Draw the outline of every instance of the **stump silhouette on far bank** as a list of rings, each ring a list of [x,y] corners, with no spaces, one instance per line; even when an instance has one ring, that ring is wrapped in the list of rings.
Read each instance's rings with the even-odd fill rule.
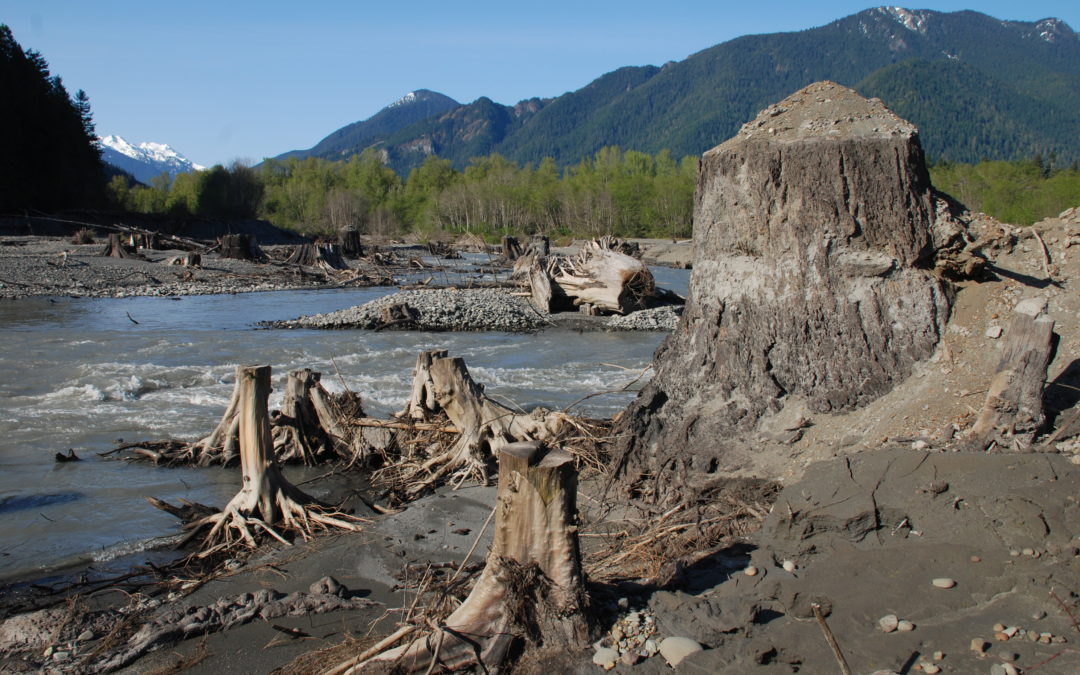
[[[620,419],[621,444],[617,454],[617,472],[639,493],[658,497],[676,476],[693,483],[721,470],[775,478],[788,457],[761,451],[763,427],[790,417],[856,409],[888,392],[936,348],[951,305],[945,288],[933,274],[935,199],[915,126],[894,115],[877,99],[868,100],[837,84],[821,81],[766,109],[731,139],[704,154],[700,166],[694,210],[694,270],[683,320],[655,354],[656,375]]]
[[[365,665],[387,664],[392,672],[416,673],[454,671],[478,664],[497,671],[526,646],[547,651],[582,648],[589,642],[588,604],[577,534],[577,475],[572,454],[558,449],[547,450],[538,442],[520,442],[505,446],[498,452],[499,478],[493,539],[485,568],[467,599],[428,635],[375,657],[371,662],[341,664],[356,667],[346,672],[361,672]]]

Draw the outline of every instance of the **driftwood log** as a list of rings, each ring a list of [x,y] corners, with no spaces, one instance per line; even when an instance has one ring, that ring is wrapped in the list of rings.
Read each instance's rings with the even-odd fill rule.
[[[271,389],[271,366],[241,366],[237,368],[236,407],[235,415],[243,480],[241,489],[222,511],[185,525],[191,532],[189,538],[209,529],[203,542],[204,555],[242,542],[251,547],[256,546],[255,535],[262,531],[284,543],[288,543],[278,530],[296,532],[306,539],[317,529],[359,530],[356,519],[344,514],[328,511],[324,506],[292,484],[282,474],[274,457],[273,442],[267,402]]]
[[[542,311],[561,311],[588,306],[588,313],[612,313],[625,314],[647,307],[655,294],[655,282],[647,266],[639,259],[612,249],[620,245],[617,239],[605,238],[586,242],[578,255],[569,258],[556,256],[550,257],[529,255],[527,264],[515,265],[515,273],[520,277],[525,276],[523,266],[529,264],[527,275],[533,299]]]
[[[1001,356],[988,390],[984,405],[967,436],[967,444],[974,450],[985,450],[993,444],[1007,450],[1029,451],[1034,438],[1046,422],[1043,404],[1043,390],[1053,345],[1054,320],[1044,313],[1046,303],[1044,299],[1029,299],[1020,302],[1016,307],[1006,334]]]
[[[358,672],[370,665],[386,664],[395,672],[412,673],[454,671],[475,665],[497,671],[524,646],[545,651],[583,648],[589,641],[588,602],[577,537],[577,476],[572,455],[562,450],[546,450],[538,443],[515,443],[504,446],[498,453],[499,479],[493,540],[484,570],[468,598],[430,634],[361,663],[352,664],[346,672]]]
[[[449,447],[438,446],[433,454],[420,460],[415,468],[399,478],[408,486],[407,491],[414,496],[449,475],[455,475],[459,482],[471,478],[488,482],[492,461],[501,449],[514,442],[554,440],[568,422],[568,415],[539,408],[530,413],[515,411],[485,396],[482,386],[472,379],[462,358],[449,358],[445,350],[422,352],[418,357],[413,379],[411,396],[398,418],[415,422],[429,422],[443,415],[461,433]]]

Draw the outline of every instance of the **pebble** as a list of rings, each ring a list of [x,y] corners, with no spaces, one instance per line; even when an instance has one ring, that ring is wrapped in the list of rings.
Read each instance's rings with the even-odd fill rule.
[[[941,578],[936,578],[932,580],[932,583],[935,587],[943,589],[950,589],[956,586],[956,581],[950,578],[943,577]]]
[[[929,675],[936,675],[941,672],[941,668],[933,663],[924,663],[922,667],[923,672]]]
[[[971,556],[970,561],[973,563],[978,563],[982,560],[980,556]]]
[[[901,632],[909,632],[913,631],[916,627],[914,623],[908,620],[900,620],[897,626],[897,630]]]
[[[987,328],[985,333],[986,337],[993,339],[1000,338],[1003,332],[1003,328],[1000,326],[991,326]]]
[[[878,623],[881,630],[886,633],[890,633],[898,629],[899,622],[898,617],[894,614],[890,614],[884,616],[879,619]]]
[[[744,575],[752,577],[758,575],[759,571],[757,567],[751,565],[744,569]]]
[[[797,567],[795,563],[791,560],[787,560],[783,562],[782,567],[785,571],[790,572],[794,572]]]
[[[1021,551],[1023,555],[1028,556],[1034,556],[1036,551],[1032,548],[1025,548]]]
[[[643,657],[637,651],[629,651],[621,655],[620,660],[623,664],[630,666],[635,665],[641,661]]]
[[[95,636],[93,632],[89,630],[85,630],[78,637],[79,642],[85,642],[93,640]]]
[[[1001,623],[997,623],[993,626],[992,630],[995,632],[1000,632],[1005,630],[1005,625]]]
[[[703,650],[702,646],[694,640],[684,637],[668,637],[659,643],[659,652],[671,667],[676,667],[689,655]]]
[[[1018,675],[1018,672],[1015,666],[1010,663],[998,663],[992,665],[990,671],[990,675]]]
[[[935,651],[933,654],[933,659],[936,661],[940,661],[944,659],[945,655],[943,651]]]
[[[648,656],[653,656],[659,651],[659,647],[658,643],[654,640],[648,638],[643,645],[644,649]]]
[[[1015,661],[1019,658],[1018,654],[1007,650],[1003,650],[998,652],[998,656],[1002,661],[1009,662]]]
[[[971,650],[981,654],[987,651],[990,647],[990,643],[985,640],[981,638],[973,638],[970,645]]]
[[[593,657],[593,663],[604,668],[605,670],[609,670],[615,666],[620,656],[617,650],[606,647],[601,647],[595,650]]]

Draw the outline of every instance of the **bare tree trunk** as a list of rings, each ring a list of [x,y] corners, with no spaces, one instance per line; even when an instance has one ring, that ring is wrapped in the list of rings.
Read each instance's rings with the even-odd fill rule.
[[[188,252],[169,259],[168,264],[171,265],[187,267],[201,267],[201,254],[196,252]]]
[[[983,408],[968,434],[967,443],[973,450],[983,450],[995,442],[1004,449],[1029,450],[1034,438],[1045,422],[1043,403],[1043,390],[1053,342],[1054,320],[1042,312],[1046,303],[1028,300],[1020,303],[1007,330],[1002,353],[994,376],[991,381]]]
[[[270,382],[271,368],[267,366],[241,366],[237,368],[236,411],[243,482],[240,490],[221,512],[201,519],[186,526],[195,533],[210,527],[203,545],[211,551],[242,541],[253,548],[256,544],[255,536],[259,528],[284,543],[288,543],[276,529],[294,530],[306,538],[317,528],[326,529],[333,527],[349,530],[359,529],[353,518],[343,514],[325,512],[317,501],[286,480],[273,457],[273,442],[267,403],[271,387]]]
[[[564,650],[584,647],[589,642],[588,601],[581,564],[577,532],[577,476],[572,455],[562,450],[545,450],[538,442],[509,444],[499,451],[499,478],[494,535],[486,566],[468,599],[440,625],[438,631],[352,667],[348,672],[358,672],[366,666],[380,663],[408,673],[432,672],[435,666],[451,671],[481,664],[486,670],[499,669],[522,645],[545,650]]]

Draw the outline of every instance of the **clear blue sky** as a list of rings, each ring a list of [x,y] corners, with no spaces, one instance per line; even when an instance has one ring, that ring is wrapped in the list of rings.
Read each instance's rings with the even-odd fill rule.
[[[412,89],[429,88],[467,103],[483,95],[508,105],[532,96],[551,97],[579,88],[604,73],[625,65],[663,64],[741,35],[796,30],[819,26],[875,5],[844,0],[747,2],[709,0],[637,1],[539,0],[531,2],[366,1],[189,0],[185,2],[110,0],[6,0],[0,9],[0,22],[9,24],[21,46],[39,50],[72,93],[81,88],[90,95],[99,134],[120,134],[131,142],[165,142],[205,166],[240,159],[255,161],[293,149],[308,148],[337,128],[368,117]],[[995,0],[976,2],[930,2],[908,7],[952,11],[970,8],[1003,19],[1031,21],[1054,16],[1080,29],[1080,3],[1075,0],[1033,0],[1023,3]]]

